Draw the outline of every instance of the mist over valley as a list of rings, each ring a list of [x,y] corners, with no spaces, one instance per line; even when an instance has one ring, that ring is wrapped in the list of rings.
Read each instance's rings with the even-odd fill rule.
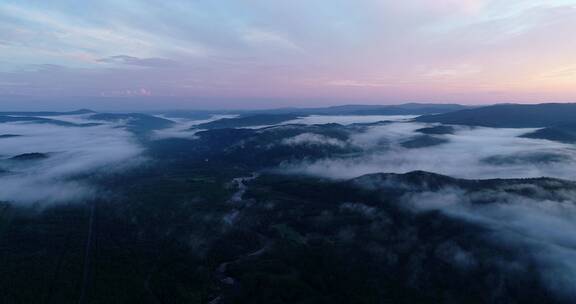
[[[401,114],[358,113],[357,107],[339,108],[338,114],[301,109],[290,112],[265,111],[108,113],[85,110],[69,112],[0,112],[0,207],[0,277],[13,283],[0,289],[2,303],[34,302],[40,295],[46,302],[68,303],[83,293],[98,302],[110,299],[123,303],[131,301],[185,303],[265,303],[278,298],[281,304],[305,301],[316,303],[441,303],[571,303],[574,299],[576,240],[574,221],[576,217],[576,147],[564,138],[535,136],[549,129],[562,130],[570,121],[510,125],[507,112],[516,105],[488,107],[489,111],[503,109],[502,122],[456,124],[457,117],[486,113],[486,108],[445,109],[444,113],[421,113],[424,106],[407,105]],[[540,105],[553,111],[576,111],[576,105]],[[550,116],[545,110],[530,119]]]

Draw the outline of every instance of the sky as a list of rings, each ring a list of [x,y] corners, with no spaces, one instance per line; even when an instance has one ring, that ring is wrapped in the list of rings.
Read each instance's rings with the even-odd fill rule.
[[[317,106],[348,103],[379,104],[396,104],[406,102],[443,102],[473,104],[508,102],[576,102],[576,0],[293,0],[287,1],[253,0],[2,0],[0,4],[0,108],[38,105],[60,107],[104,103],[179,108]]]

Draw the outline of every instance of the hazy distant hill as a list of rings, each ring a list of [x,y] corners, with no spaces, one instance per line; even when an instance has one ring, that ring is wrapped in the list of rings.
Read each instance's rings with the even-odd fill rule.
[[[5,115],[26,116],[55,116],[76,115],[86,114],[97,113],[93,111],[88,109],[79,109],[79,110],[64,112],[55,112],[49,111],[31,112],[20,111],[6,112],[0,112],[0,115]]]
[[[529,105],[513,104],[497,105],[463,110],[442,114],[421,116],[414,120],[421,122],[434,122],[448,124],[493,127],[509,127],[518,128],[545,127],[562,124],[571,123],[576,123],[576,104],[551,104],[545,104]]]
[[[309,126],[297,125],[278,126],[260,129],[219,128],[198,132],[194,140],[178,138],[169,138],[148,143],[149,152],[152,157],[164,159],[185,159],[190,162],[197,161],[209,161],[217,163],[227,163],[231,165],[239,164],[259,169],[278,165],[283,162],[307,159],[309,160],[349,153],[358,152],[357,148],[345,144],[351,130],[343,126],[335,124]]]
[[[416,130],[416,132],[419,132],[425,134],[433,135],[437,135],[454,134],[455,130],[455,128],[451,126],[447,126],[441,125],[443,126],[438,126],[422,128]]]
[[[23,123],[47,124],[70,127],[82,127],[93,126],[96,124],[91,123],[79,124],[53,119],[39,117],[29,116],[0,116],[0,123],[22,122]]]
[[[312,115],[419,115],[445,113],[470,108],[470,107],[457,104],[436,104],[414,103],[396,105],[346,105],[325,107],[305,108],[299,108],[295,107],[270,109],[254,110],[188,110],[166,111],[154,112],[165,115],[169,117],[195,119],[205,119],[217,114],[234,114],[244,116],[250,116],[267,114],[282,115],[286,114],[303,116]]]
[[[130,131],[137,133],[145,133],[156,130],[167,128],[173,126],[174,122],[170,120],[153,116],[151,115],[136,113],[119,114],[111,113],[100,113],[89,116],[89,119],[93,120],[113,122],[124,123]]]
[[[568,124],[563,124],[544,128],[521,136],[527,138],[544,139],[567,143],[576,143],[576,123],[572,123]]]
[[[132,132],[140,135],[149,133],[149,132],[170,127],[174,125],[173,121],[151,115],[139,113],[99,113],[85,109],[80,110],[65,112],[0,112],[0,123],[6,123],[17,122],[39,124],[48,124],[69,127],[85,127],[96,126],[100,124],[91,122],[85,123],[77,123],[61,120],[56,116],[77,115],[87,115],[86,120],[119,123],[124,124],[127,129]]]
[[[39,160],[44,159],[49,157],[46,153],[42,153],[35,152],[31,153],[26,153],[18,155],[15,156],[10,158],[11,160],[22,161]]]
[[[347,105],[316,108],[289,108],[265,110],[257,111],[261,113],[289,113],[305,115],[418,115],[442,113],[450,112],[469,108],[465,106],[457,104],[434,104],[406,103],[408,104],[392,105]]]
[[[0,134],[0,139],[10,138],[19,137],[22,135],[14,134]]]
[[[442,144],[450,142],[447,139],[435,137],[436,136],[426,135],[418,135],[420,136],[415,136],[401,143],[403,147],[411,149],[422,148],[439,145]]]
[[[234,128],[273,125],[288,121],[293,120],[299,117],[298,115],[294,114],[256,114],[254,115],[250,115],[234,118],[225,118],[210,122],[201,124],[196,126],[195,128],[204,129],[211,129]]]
[[[231,118],[226,118],[198,125],[196,128],[203,129],[232,128],[271,125],[278,124],[298,118],[313,115],[339,115],[343,116],[352,115],[419,115],[435,113],[443,113],[465,109],[465,106],[454,104],[421,104],[411,103],[413,104],[393,105],[348,105],[319,108],[287,108],[244,112],[240,112],[241,117]]]

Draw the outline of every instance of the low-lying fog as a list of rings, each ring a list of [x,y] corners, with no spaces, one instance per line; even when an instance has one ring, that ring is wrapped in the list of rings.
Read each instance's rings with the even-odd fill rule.
[[[518,137],[536,129],[516,129],[454,126],[454,134],[429,135],[446,143],[416,148],[405,148],[402,143],[424,135],[415,130],[433,125],[408,121],[417,116],[405,115],[375,115],[363,116],[311,115],[281,123],[276,125],[299,124],[309,125],[335,123],[345,125],[389,121],[393,123],[373,126],[364,131],[353,134],[347,142],[312,134],[308,136],[304,134],[292,139],[283,139],[278,144],[309,144],[342,146],[346,145],[361,148],[363,152],[353,156],[339,157],[296,163],[285,164],[283,168],[290,173],[301,173],[341,179],[353,178],[365,174],[381,172],[403,173],[416,170],[423,170],[463,178],[483,179],[492,178],[551,177],[570,179],[576,179],[576,150],[573,145],[544,140]],[[189,130],[192,126],[222,118],[231,118],[235,115],[216,115],[209,119],[197,120],[179,119],[177,125],[173,128],[156,132],[156,138],[181,137],[192,138],[198,130]],[[249,127],[253,129],[260,127]]]
[[[335,123],[344,125],[348,125],[358,123],[372,123],[382,121],[404,121],[418,117],[414,115],[311,115],[307,116],[285,122],[282,124],[303,124],[307,125]]]
[[[339,179],[352,178],[369,173],[386,172],[403,173],[416,170],[423,170],[458,177],[479,179],[533,177],[541,176],[576,179],[576,151],[573,145],[518,137],[534,129],[510,129],[455,127],[453,134],[429,135],[436,139],[431,146],[406,146],[406,142],[424,136],[418,129],[434,125],[405,121],[412,117],[400,116],[310,116],[283,123],[315,124],[338,123],[345,125],[356,123],[367,123],[384,120],[393,122],[355,129],[347,140],[307,132],[291,138],[282,138],[271,144],[286,145],[327,145],[342,148],[350,146],[355,148],[353,154],[312,161],[282,164],[283,172],[308,174]],[[143,162],[142,152],[144,148],[134,135],[122,127],[122,123],[103,123],[81,127],[46,124],[10,122],[0,124],[0,200],[23,204],[67,202],[93,198],[99,191],[86,177],[103,172],[108,173],[126,169]],[[482,194],[492,204],[484,205],[471,204],[467,195],[457,189],[445,189],[441,191],[407,198],[408,206],[419,212],[433,210],[483,226],[494,232],[494,238],[519,249],[519,256],[539,263],[543,277],[553,289],[572,297],[576,296],[571,290],[576,278],[576,265],[572,262],[576,257],[576,236],[573,225],[576,214],[572,192],[565,194],[561,201],[546,201],[523,198],[500,192]],[[155,132],[151,140],[174,137],[192,138],[197,130],[190,130],[194,125],[232,116],[216,116],[204,120],[172,119],[177,123],[174,127]],[[84,115],[56,117],[70,123],[90,123]]]
[[[232,118],[238,117],[238,115],[213,115],[208,118],[204,119],[194,119],[178,118],[162,115],[157,115],[157,117],[168,119],[177,123],[174,126],[170,128],[160,130],[156,130],[153,135],[153,139],[178,138],[194,138],[195,134],[200,130],[193,130],[192,128],[197,125],[214,121],[221,119]]]
[[[141,148],[133,139],[132,135],[123,129],[111,124],[107,124],[88,127],[74,127],[45,124],[23,123],[0,123],[0,201],[13,201],[26,204],[40,202],[44,204],[56,202],[65,202],[89,198],[93,196],[96,190],[84,180],[77,178],[83,175],[101,172],[112,172],[126,168],[138,162]],[[88,123],[88,121],[79,116],[62,118],[61,121]]]
[[[460,219],[479,226],[485,227],[487,232],[485,237],[491,241],[502,244],[514,251],[517,257],[513,264],[502,262],[501,267],[516,268],[516,269],[529,268],[531,264],[536,264],[540,273],[542,282],[556,295],[569,300],[576,300],[576,292],[574,288],[576,281],[576,217],[576,206],[574,202],[575,194],[573,190],[554,194],[559,197],[555,200],[538,199],[523,197],[502,191],[486,191],[475,193],[471,195],[457,189],[445,189],[437,192],[424,193],[406,198],[407,204],[413,207],[416,212],[435,210],[439,211],[451,217]],[[476,260],[475,252],[463,251],[454,257],[460,260],[465,256],[467,266],[473,268],[483,261]],[[545,194],[547,190],[533,184],[527,184],[526,187],[533,191]],[[488,204],[475,204],[471,202],[474,198],[489,202]]]
[[[275,144],[286,145],[311,144],[359,147],[362,152],[349,155],[318,160],[284,164],[283,171],[290,173],[303,173],[340,179],[351,178],[370,173],[383,172],[402,173],[417,170],[423,170],[462,178],[504,178],[544,176],[571,179],[576,179],[576,151],[572,145],[543,140],[518,137],[533,129],[508,129],[456,127],[454,134],[430,135],[445,142],[434,145],[407,149],[403,143],[423,135],[415,130],[432,125],[406,121],[414,116],[329,116],[313,115],[282,123],[316,124],[337,123],[345,125],[383,121],[392,121],[391,123],[372,126],[352,134],[347,141],[313,134],[309,136],[303,134],[296,138],[281,139]],[[105,168],[110,170],[137,158],[142,148],[131,133],[121,128],[121,123],[103,123],[97,126],[75,127],[28,123],[0,123],[0,135],[11,134],[22,136],[0,138],[1,150],[0,168],[7,172],[1,174],[0,200],[8,200],[16,195],[22,201],[46,200],[55,202],[88,194],[85,185],[66,186],[74,182],[72,177]],[[222,118],[230,118],[234,115],[216,115],[210,118],[199,120],[169,118],[177,123],[172,128],[156,131],[152,139],[179,137],[193,138],[197,130],[191,130],[192,126]],[[16,161],[8,159],[24,153],[47,153],[48,158],[24,161]],[[82,115],[69,115],[49,118],[75,123],[94,123]],[[32,187],[37,191],[21,191]]]
[[[288,171],[337,178],[351,178],[366,174],[381,172],[403,173],[416,170],[423,170],[457,177],[481,179],[493,178],[536,177],[545,176],[572,179],[576,178],[576,151],[572,145],[543,140],[518,137],[534,129],[509,129],[456,127],[455,134],[435,135],[433,136],[447,141],[434,146],[415,148],[404,148],[401,143],[421,135],[416,130],[430,125],[404,122],[371,127],[367,131],[352,135],[349,143],[363,149],[363,154],[352,157],[324,159],[317,161],[286,165]]]

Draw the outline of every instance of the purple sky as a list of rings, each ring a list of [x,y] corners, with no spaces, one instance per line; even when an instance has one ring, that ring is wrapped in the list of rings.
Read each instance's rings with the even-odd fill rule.
[[[0,3],[0,108],[103,106],[155,108],[224,108],[310,106],[350,103],[456,102],[461,103],[576,101],[576,34],[576,0],[299,0],[281,1],[259,0],[84,0],[5,0]],[[35,96],[24,99],[18,95]]]

